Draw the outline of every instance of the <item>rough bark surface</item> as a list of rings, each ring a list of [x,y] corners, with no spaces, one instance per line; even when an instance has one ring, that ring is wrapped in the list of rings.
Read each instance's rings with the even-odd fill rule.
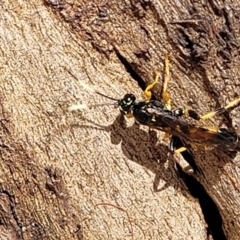
[[[120,98],[127,92],[132,92],[140,99],[142,91],[138,85],[152,81],[154,70],[162,71],[164,55],[171,52],[171,79],[169,87],[174,107],[185,106],[195,109],[201,114],[224,105],[237,97],[240,91],[239,62],[239,40],[240,8],[237,0],[229,1],[172,1],[168,3],[164,1],[79,1],[10,1],[4,0],[1,4],[0,28],[1,48],[0,133],[0,234],[3,239],[197,239],[208,239],[207,227],[198,201],[191,196],[174,168],[174,157],[168,154],[168,141],[161,132],[150,132],[145,128],[123,118],[110,106],[69,113],[66,108],[75,103],[95,104],[110,101],[85,90],[69,72],[91,87],[112,97]],[[203,186],[216,204],[222,216],[224,233],[227,239],[239,239],[240,225],[240,193],[239,173],[240,160],[239,153],[231,158],[220,152],[193,148],[194,157],[203,173],[194,176]],[[240,134],[240,120],[239,107],[230,113],[206,123],[210,126],[224,124]],[[162,86],[161,81],[154,93],[158,97]]]

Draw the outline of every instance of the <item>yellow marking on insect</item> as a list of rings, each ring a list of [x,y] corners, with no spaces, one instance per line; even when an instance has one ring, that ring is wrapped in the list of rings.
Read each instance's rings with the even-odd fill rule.
[[[155,72],[155,80],[149,85],[147,87],[144,92],[144,93],[146,100],[150,100],[152,96],[152,94],[151,89],[157,84],[159,77],[159,72]]]
[[[73,105],[69,107],[68,106],[68,111],[75,111],[88,108],[88,105],[84,104],[76,104],[78,105]]]
[[[231,102],[226,106],[223,108],[220,109],[224,111],[218,111],[218,110],[210,112],[202,116],[201,115],[201,119],[205,120],[213,117],[219,114],[221,114],[225,111],[226,111],[231,108],[236,107],[240,102],[240,98],[237,99]]]
[[[205,128],[209,131],[217,132],[219,128],[217,127],[207,127]]]
[[[166,105],[167,109],[171,110],[171,96],[167,91],[167,86],[170,79],[169,61],[169,56],[167,53],[165,56],[164,72],[165,76],[164,74],[164,79],[162,93],[162,98],[165,102],[165,107]]]
[[[170,98],[171,98],[169,93],[167,92],[163,92],[162,94],[162,98],[166,101],[164,102],[169,102]]]
[[[237,106],[240,102],[240,98],[237,99],[231,102],[226,106],[225,107],[226,110],[233,107]]]
[[[209,113],[202,116],[200,118],[204,120],[214,117],[216,114],[215,112],[209,112]]]
[[[165,77],[163,85],[163,93],[165,93],[167,89],[168,82],[170,78],[169,63],[169,56],[167,53],[165,56]]]
[[[156,122],[156,119],[154,115],[151,120],[152,122]]]
[[[133,113],[130,113],[125,116],[128,118],[133,118],[134,117]]]
[[[180,153],[186,151],[188,149],[186,147],[182,147],[174,151],[174,153]]]

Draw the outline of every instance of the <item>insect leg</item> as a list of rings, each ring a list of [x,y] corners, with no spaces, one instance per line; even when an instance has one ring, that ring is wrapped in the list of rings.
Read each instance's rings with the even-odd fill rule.
[[[174,149],[174,153],[181,153],[187,150],[187,148],[185,147],[181,147],[179,148],[175,150]]]
[[[170,94],[166,91],[167,89],[167,85],[170,78],[169,63],[169,56],[167,55],[165,55],[164,72],[164,80],[162,94],[162,99],[163,99],[165,103],[167,108],[170,110],[171,110],[171,103]],[[160,73],[156,72],[156,76],[154,81],[149,85],[147,87],[144,92],[144,94],[147,100],[150,100],[152,96],[151,88],[152,89],[157,83],[159,78],[159,74]]]
[[[175,158],[176,163],[178,163],[181,168],[185,173],[190,174],[197,171],[198,169],[196,164],[191,153],[184,147],[184,142],[179,138],[175,136],[172,136],[171,141],[170,139],[169,150],[172,152],[177,153],[181,152],[181,154],[177,154],[177,155]],[[177,148],[177,150],[174,149]]]
[[[159,74],[158,72],[154,73],[156,74],[155,79],[150,85],[148,85],[144,92],[144,93],[146,100],[150,100],[152,96],[151,88],[152,89],[157,83],[159,78]]]
[[[167,91],[167,86],[170,79],[169,62],[169,56],[167,53],[165,56],[164,73],[164,80],[162,94],[162,98],[164,101],[166,106],[170,111],[171,109],[171,97],[169,93]]]
[[[177,137],[173,136],[172,136],[170,141],[169,148],[170,151],[175,153],[181,153],[188,150],[187,149],[187,148],[183,146],[180,147],[179,145],[179,148],[175,149],[176,142],[178,139]]]
[[[187,115],[192,118],[196,120],[200,120],[201,118],[194,110],[182,108],[179,108],[171,111],[176,115],[174,116],[180,117],[184,115]]]
[[[240,98],[237,99],[231,102],[227,105],[225,107],[219,108],[214,111],[208,113],[202,116],[201,115],[201,119],[208,119],[220,114],[221,114],[227,111],[231,108],[233,108],[237,106],[240,102]]]

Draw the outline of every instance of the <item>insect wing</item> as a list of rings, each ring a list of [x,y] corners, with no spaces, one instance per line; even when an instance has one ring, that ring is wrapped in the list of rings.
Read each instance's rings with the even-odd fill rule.
[[[171,111],[161,108],[153,107],[149,107],[145,109],[152,115],[151,120],[149,124],[152,128],[160,130],[169,134],[177,136],[191,143],[196,143],[207,146],[208,145],[219,149],[226,152],[233,151],[237,148],[238,136],[234,133],[231,132],[226,129],[222,128],[208,127],[200,127],[194,124],[184,121],[173,115]]]

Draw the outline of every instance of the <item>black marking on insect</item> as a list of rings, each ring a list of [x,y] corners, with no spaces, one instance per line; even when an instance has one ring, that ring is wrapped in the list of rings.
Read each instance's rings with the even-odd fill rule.
[[[147,101],[142,100],[138,101],[133,94],[126,94],[123,98],[118,101],[118,105],[121,113],[128,116],[133,116],[138,123],[164,132],[170,135],[176,136],[190,143],[200,144],[220,149],[221,150],[227,152],[236,150],[238,139],[237,135],[224,128],[207,127],[203,127],[193,124],[187,122],[181,119],[180,117],[185,114],[186,110],[182,109],[169,110],[164,104],[159,101],[155,100],[151,100]],[[202,119],[195,112],[194,120]],[[173,150],[175,146],[171,146],[170,149]],[[218,115],[218,109],[214,112]],[[178,152],[182,152],[177,150],[176,150]]]
[[[233,153],[237,151],[239,137],[235,133],[231,132],[227,129],[223,128],[198,126],[197,124],[189,123],[181,119],[181,116],[187,115],[195,120],[203,120],[208,119],[225,112],[237,106],[240,102],[240,97],[230,103],[224,107],[217,109],[202,116],[199,116],[194,110],[181,108],[171,110],[171,99],[170,94],[166,91],[168,82],[170,78],[169,69],[169,58],[167,54],[165,58],[165,76],[162,93],[162,101],[155,100],[151,100],[152,93],[151,90],[158,81],[159,77],[159,73],[157,73],[154,81],[145,89],[144,94],[146,99],[142,100],[136,100],[136,98],[133,94],[129,93],[119,100],[105,95],[100,92],[92,90],[94,92],[104,97],[116,101],[110,105],[113,105],[119,108],[120,113],[128,117],[133,117],[140,124],[165,132],[168,137],[172,137],[169,146],[170,151],[177,153],[181,153],[188,150],[191,144],[195,144],[204,145],[207,149],[211,148],[215,148],[227,153]],[[177,149],[176,150],[174,136],[180,139],[185,145]],[[69,110],[74,110],[82,108],[83,104],[69,107]],[[194,171],[188,168],[188,173],[192,173]],[[86,88],[90,90],[85,84],[81,83]],[[92,105],[89,107],[98,106],[100,105]],[[102,104],[106,106],[110,104]]]

